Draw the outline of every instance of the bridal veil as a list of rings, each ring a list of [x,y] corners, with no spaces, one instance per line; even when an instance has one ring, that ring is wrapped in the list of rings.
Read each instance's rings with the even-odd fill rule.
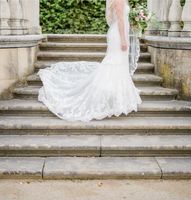
[[[138,66],[138,61],[140,54],[140,46],[139,39],[136,34],[133,30],[134,29],[130,27],[129,16],[127,15],[128,16],[124,16],[124,22],[126,27],[127,25],[128,29],[124,29],[128,31],[127,36],[128,34],[129,38],[127,38],[127,40],[129,44],[129,71],[131,76],[133,75],[136,70]],[[110,26],[111,26],[113,18],[112,7],[112,5],[115,0],[106,0],[106,6],[105,15],[106,21],[109,27]],[[126,2],[127,4],[129,3],[127,2]],[[124,0],[127,1],[129,0]],[[130,12],[130,7],[129,10]]]

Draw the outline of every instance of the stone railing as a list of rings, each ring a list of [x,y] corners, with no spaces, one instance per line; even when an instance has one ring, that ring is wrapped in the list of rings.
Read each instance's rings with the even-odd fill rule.
[[[154,30],[156,29],[152,27],[152,25],[149,26],[147,31],[151,33],[158,33],[158,35],[169,36],[173,36],[190,37],[191,35],[191,0],[185,0],[185,3],[183,7],[181,5],[181,0],[148,0],[148,7],[151,12],[155,13],[156,17],[157,17],[161,24],[159,30]],[[183,24],[183,28],[182,26],[181,24]]]
[[[150,11],[154,13],[157,17],[161,24],[158,29],[152,25],[154,24],[149,24],[146,33],[144,37],[149,47],[149,51],[151,54],[152,62],[155,66],[155,73],[163,77],[163,86],[175,88],[179,90],[179,98],[184,99],[191,100],[191,0],[185,0],[184,6],[182,7],[179,0],[148,0],[148,7]]]
[[[35,34],[40,34],[41,30],[39,24],[39,0],[0,0],[0,35],[14,35]]]

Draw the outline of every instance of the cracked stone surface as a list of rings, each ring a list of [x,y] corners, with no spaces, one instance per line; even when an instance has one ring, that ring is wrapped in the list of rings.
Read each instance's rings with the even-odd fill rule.
[[[162,176],[164,179],[177,178],[178,178],[179,175],[182,178],[188,179],[191,178],[191,157],[180,157],[176,158],[170,157],[157,157],[157,162],[158,162],[163,173]]]
[[[0,179],[13,179],[18,178],[22,179],[26,178],[43,179],[99,179],[130,179],[175,179],[179,180],[191,178],[191,157],[124,157],[119,157],[52,157],[44,158],[28,157],[0,157]]]
[[[83,178],[87,177],[91,179],[92,178],[102,178],[100,179],[109,178],[153,178],[153,179],[161,177],[161,173],[159,168],[154,158],[141,158],[131,157],[125,158],[117,157],[113,158],[109,157],[99,158],[70,158],[64,157],[66,158],[48,158],[45,165],[44,172],[44,178],[47,179],[73,178]]]
[[[26,158],[8,157],[2,158],[1,156],[0,161],[0,179],[7,178],[32,178],[41,179],[42,177],[42,173],[44,162],[44,158]]]

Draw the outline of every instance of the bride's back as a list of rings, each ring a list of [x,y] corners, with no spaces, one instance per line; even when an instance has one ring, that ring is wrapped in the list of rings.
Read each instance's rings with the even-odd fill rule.
[[[113,23],[118,21],[116,20],[122,16],[118,16],[123,13],[126,14],[127,14],[126,12],[126,8],[129,9],[128,1],[126,0],[107,0],[106,3],[106,20],[109,26]]]

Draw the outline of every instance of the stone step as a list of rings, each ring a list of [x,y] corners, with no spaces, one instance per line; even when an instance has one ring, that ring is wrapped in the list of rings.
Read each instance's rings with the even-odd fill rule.
[[[106,43],[106,34],[47,34],[47,41],[50,42],[56,42],[77,43]],[[140,38],[140,43],[145,43],[145,40],[142,38]]]
[[[73,43],[106,43],[106,34],[48,34],[47,37],[47,41],[50,42],[60,42],[64,43],[62,42]]]
[[[70,122],[54,117],[39,117],[25,116],[21,117],[17,116],[0,116],[0,135],[11,135],[9,134],[17,135],[25,135],[29,134],[38,135],[84,135],[110,135],[114,134],[117,135],[121,135],[138,134],[143,135],[147,134],[152,135],[178,135],[191,134],[191,117],[119,117],[107,118],[103,120],[93,120],[87,123],[78,121],[76,122]]]
[[[32,135],[0,135],[0,156],[33,156],[44,157],[51,156],[55,157],[62,156],[80,156],[87,157],[91,156],[98,157],[117,157],[136,156],[140,157],[149,156],[191,156],[191,135],[116,135],[104,135],[100,136],[96,135]]]
[[[24,179],[42,179],[43,168],[45,163],[45,159],[43,158],[25,157],[0,157],[0,179],[13,179],[17,178]]]
[[[154,66],[153,64],[148,62],[149,63],[144,62],[146,63],[142,62],[139,62],[138,65],[138,67],[135,73],[137,74],[148,73],[146,74],[151,73],[155,72],[154,71]],[[35,66],[35,72],[38,72],[38,70],[43,68],[50,67],[52,63],[53,64],[54,64],[57,62],[55,61],[40,61],[36,62],[34,66]]]
[[[136,86],[160,86],[162,83],[163,79],[159,76],[152,74],[135,74],[133,77],[133,81],[134,81]],[[39,76],[37,74],[33,74],[29,76],[28,75],[27,82],[30,86],[31,85],[41,86],[42,84],[42,83]]]
[[[107,43],[73,43],[65,42],[67,43],[53,42],[44,42],[39,45],[39,47],[41,51],[45,51],[68,52],[106,52],[107,47]],[[148,49],[146,44],[140,44],[141,53],[142,52],[147,52]]]
[[[40,51],[37,56],[38,61],[46,60],[47,61],[51,60],[58,61],[83,61],[81,60],[88,61],[94,61],[101,62],[103,59],[106,53],[102,52],[66,52],[60,52]],[[140,53],[139,63],[140,62],[149,62],[151,61],[151,57],[150,53],[146,52],[147,53]]]
[[[139,87],[137,88],[141,90],[140,94],[142,99],[145,100],[170,100],[175,99],[178,92],[176,89],[165,88],[158,86],[153,86],[151,87]],[[38,95],[38,92],[41,86],[28,86],[24,87],[17,87],[13,89],[13,94],[15,98],[20,98],[25,99],[27,98],[36,99]]]
[[[172,116],[187,117],[185,116],[191,117],[191,102],[187,101],[182,101],[173,100],[169,101],[145,101],[140,105],[138,107],[138,112],[134,112],[130,113],[127,117],[142,117],[140,116],[155,117],[159,116],[162,117]],[[3,116],[40,116],[51,116],[49,117],[55,116],[55,115],[51,113],[45,105],[40,102],[36,100],[35,100],[10,99],[12,100],[8,100],[0,101],[0,115]],[[125,115],[120,115],[123,116]]]
[[[0,157],[0,178],[13,179],[18,178],[22,179],[26,178],[41,179],[68,179],[72,180],[77,179],[145,179],[191,179],[191,157],[123,157],[56,157],[40,158],[28,157]]]

